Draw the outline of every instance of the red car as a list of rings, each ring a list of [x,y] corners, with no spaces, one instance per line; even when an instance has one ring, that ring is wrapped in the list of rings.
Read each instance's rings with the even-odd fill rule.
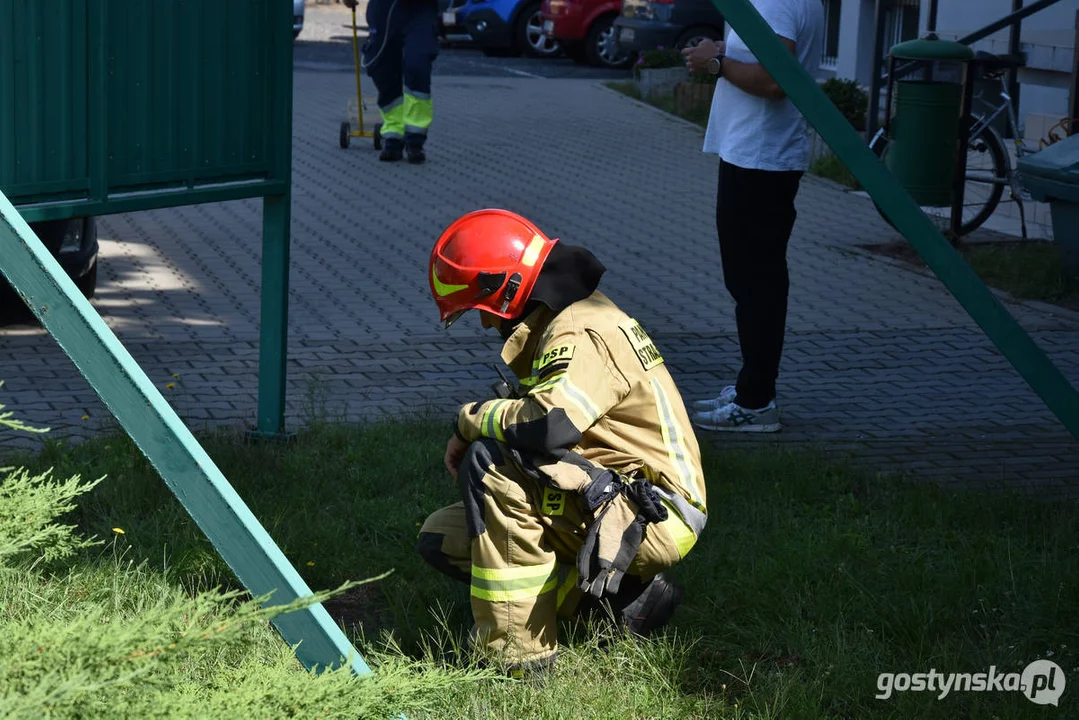
[[[622,10],[622,0],[544,0],[542,5],[543,31],[544,35],[557,39],[567,55],[576,61],[604,68],[626,68],[631,64],[633,57],[619,46],[613,23]]]

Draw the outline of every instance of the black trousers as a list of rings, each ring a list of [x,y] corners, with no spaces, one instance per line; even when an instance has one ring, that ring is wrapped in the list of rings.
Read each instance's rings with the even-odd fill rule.
[[[789,286],[786,251],[796,217],[795,199],[803,173],[798,171],[768,171],[742,168],[721,160],[717,192],[716,221],[725,286],[735,302],[736,319],[743,364],[737,379],[737,405],[752,409],[763,407],[774,399],[784,338]]]

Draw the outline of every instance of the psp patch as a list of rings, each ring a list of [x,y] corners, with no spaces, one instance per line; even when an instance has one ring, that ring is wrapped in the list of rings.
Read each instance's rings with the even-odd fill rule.
[[[575,349],[575,345],[571,344],[567,344],[548,349],[536,360],[534,369],[537,373],[542,370],[547,366],[553,363],[563,361],[568,362],[573,356]]]
[[[542,508],[543,514],[551,516],[560,516],[564,514],[565,504],[564,492],[560,491],[547,489],[544,493]]]
[[[619,327],[628,339],[637,357],[646,371],[651,369],[663,363],[664,361],[656,346],[647,333],[635,319],[622,323]]]

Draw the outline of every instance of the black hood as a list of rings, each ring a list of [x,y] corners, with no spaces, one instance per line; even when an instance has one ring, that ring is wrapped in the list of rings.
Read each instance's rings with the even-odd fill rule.
[[[556,314],[570,305],[591,295],[597,288],[605,268],[591,252],[583,248],[558,242],[553,246],[533,287],[524,315],[526,315],[540,303],[547,306]]]
[[[511,321],[503,324],[502,335],[507,338],[521,321],[543,304],[556,314],[572,304],[590,296],[597,289],[605,268],[591,252],[584,248],[567,244],[560,241],[553,246],[535,283],[522,313]]]

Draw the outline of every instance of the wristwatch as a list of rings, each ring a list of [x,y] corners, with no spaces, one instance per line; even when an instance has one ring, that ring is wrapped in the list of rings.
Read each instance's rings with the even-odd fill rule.
[[[723,56],[722,55],[709,59],[706,67],[708,72],[713,75],[720,77],[722,76],[722,62]]]

